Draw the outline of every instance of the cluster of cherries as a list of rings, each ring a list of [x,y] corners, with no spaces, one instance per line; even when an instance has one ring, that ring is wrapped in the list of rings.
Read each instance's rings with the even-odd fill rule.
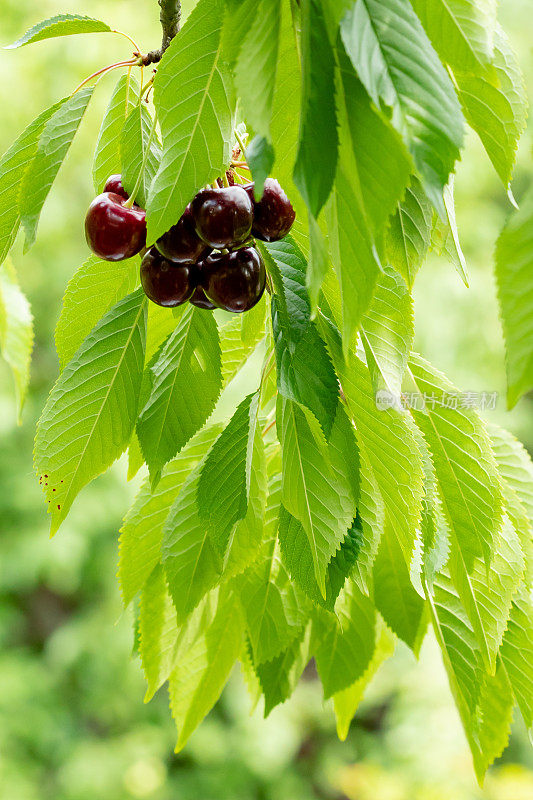
[[[250,309],[261,299],[265,288],[266,274],[263,259],[254,245],[254,237],[267,242],[278,241],[287,235],[295,219],[294,209],[277,180],[267,178],[261,200],[255,201],[254,184],[207,187],[198,192],[176,224],[145,253],[141,264],[141,283],[148,298],[162,307],[176,307],[188,301],[201,309],[219,308],[239,314]],[[95,198],[88,210],[85,226],[88,244],[96,255],[111,262],[126,259],[144,251],[146,243],[146,228],[145,211],[130,200],[119,175],[109,177],[103,194]]]

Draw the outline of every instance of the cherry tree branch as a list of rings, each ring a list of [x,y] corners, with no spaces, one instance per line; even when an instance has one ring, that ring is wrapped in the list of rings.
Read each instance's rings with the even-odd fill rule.
[[[174,37],[176,36],[180,29],[181,11],[181,0],[158,0],[160,8],[160,19],[163,32],[162,44],[160,49],[148,52],[143,58],[143,64],[146,66],[153,63],[158,63]]]

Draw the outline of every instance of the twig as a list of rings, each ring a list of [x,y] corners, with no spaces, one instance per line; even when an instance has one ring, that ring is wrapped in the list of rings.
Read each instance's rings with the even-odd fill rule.
[[[181,0],[158,0],[159,5],[161,10],[160,15],[160,19],[163,31],[163,35],[161,48],[150,52],[143,56],[143,64],[147,66],[154,63],[158,63],[173,39],[180,30],[181,12]]]

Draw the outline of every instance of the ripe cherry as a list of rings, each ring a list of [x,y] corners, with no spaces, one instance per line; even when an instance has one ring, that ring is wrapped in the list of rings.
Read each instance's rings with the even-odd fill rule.
[[[91,204],[86,215],[85,226],[86,236],[89,246],[96,255],[103,259],[114,261],[124,260],[138,254],[144,247],[146,243],[146,230],[145,211],[136,206],[129,208],[125,206],[126,200],[122,197],[113,193],[103,193],[95,198]]]
[[[129,196],[122,183],[122,176],[119,174],[114,174],[109,177],[104,188],[104,192],[109,192],[117,194],[127,200]]]
[[[231,186],[225,188],[201,190],[192,201],[191,208],[195,221],[197,234],[211,247],[219,249],[232,248],[245,242],[251,231],[253,219],[253,205],[246,191],[240,186]]]
[[[211,249],[196,233],[194,218],[189,205],[176,224],[156,242],[156,247],[166,259],[181,263],[196,263],[207,255]]]
[[[209,310],[214,310],[216,307],[207,297],[202,287],[198,285],[191,297],[190,296],[189,302],[195,306],[202,309]]]
[[[271,242],[277,241],[285,237],[289,232],[295,219],[295,212],[289,199],[277,180],[269,178],[265,181],[263,196],[258,202],[254,200],[254,183],[249,184],[244,187],[253,204],[254,220],[252,230],[253,236],[264,241]]]
[[[152,247],[144,256],[140,269],[141,281],[145,294],[155,303],[164,307],[175,307],[181,305],[191,297],[196,285],[194,270],[192,265],[174,263],[164,258],[156,248]]]
[[[265,288],[266,278],[265,265],[258,251],[252,247],[246,247],[232,252],[212,254],[202,263],[201,284],[209,300],[219,307],[231,312],[240,313],[251,309],[261,298]]]

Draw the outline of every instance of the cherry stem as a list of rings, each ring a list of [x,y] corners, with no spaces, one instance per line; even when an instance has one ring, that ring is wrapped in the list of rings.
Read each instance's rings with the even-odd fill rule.
[[[224,172],[222,176],[222,181],[223,185],[225,188],[229,188],[229,182],[228,177],[226,172]]]
[[[80,89],[88,83],[95,78],[108,72],[114,69],[122,67],[132,67],[139,64],[139,59],[137,58],[134,60],[124,61],[109,65],[97,71],[82,81],[77,87],[72,94],[73,95],[77,93]]]
[[[235,128],[234,134],[238,144],[239,144],[243,158],[244,158],[246,149],[243,140],[236,129]]]
[[[141,168],[134,188],[128,200],[124,204],[124,208],[132,208],[144,177],[148,159],[156,130],[157,122],[157,114],[154,115],[149,137],[146,147]]]
[[[139,46],[133,38],[126,33],[122,31],[115,29],[114,28],[111,32],[122,36],[128,40],[134,47],[135,49],[135,53],[140,55],[141,52]]]

